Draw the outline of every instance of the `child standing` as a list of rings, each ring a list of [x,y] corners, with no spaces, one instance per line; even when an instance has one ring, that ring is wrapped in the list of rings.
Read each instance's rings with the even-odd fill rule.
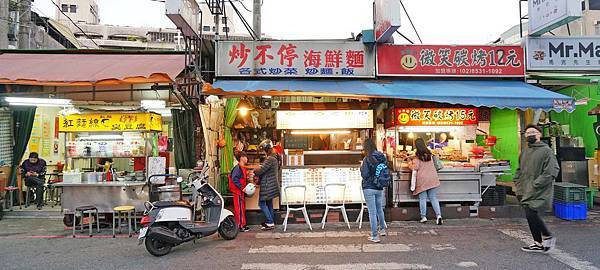
[[[235,157],[238,163],[232,170],[231,174],[229,176],[229,189],[233,195],[234,207],[234,216],[237,224],[238,224],[240,232],[246,232],[250,230],[246,223],[246,217],[245,194],[243,190],[246,186],[246,181],[248,173],[246,167],[248,160],[246,153],[242,151],[235,152]]]

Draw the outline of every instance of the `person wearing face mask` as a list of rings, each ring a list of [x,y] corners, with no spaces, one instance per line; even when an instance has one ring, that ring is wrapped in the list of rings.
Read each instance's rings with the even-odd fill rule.
[[[522,151],[519,161],[519,167],[515,174],[514,178],[516,190],[516,195],[525,211],[526,217],[534,240],[534,244],[521,248],[526,252],[547,252],[554,248],[556,239],[550,232],[540,216],[545,210],[550,209],[553,195],[553,183],[559,172],[559,166],[556,158],[551,148],[546,144],[540,141],[542,129],[535,125],[528,125],[525,130],[525,134],[527,139],[527,145]]]

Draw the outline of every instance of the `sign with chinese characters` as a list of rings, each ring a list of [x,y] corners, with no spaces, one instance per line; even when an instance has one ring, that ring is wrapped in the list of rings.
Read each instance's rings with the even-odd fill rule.
[[[373,50],[368,48],[361,42],[327,41],[225,41],[218,41],[217,46],[217,63],[216,68],[217,76],[228,77],[357,77],[371,78],[375,76],[374,71],[374,55]]]
[[[94,114],[75,114],[59,117],[59,132],[104,132],[143,131],[162,131],[162,119],[161,115],[153,113],[98,113]]]
[[[387,42],[394,33],[400,26],[400,19],[401,5],[399,0],[375,0],[374,28],[375,38],[377,42]]]
[[[572,98],[571,100],[567,99],[565,100],[553,100],[553,108],[558,111],[567,110],[573,110],[574,106]]]
[[[528,0],[529,34],[531,36],[539,36],[554,29],[581,17],[582,15],[582,0]]]
[[[519,77],[524,76],[524,53],[522,48],[518,46],[463,46],[441,45],[377,45],[377,74],[381,76],[454,76],[489,77]]]
[[[309,111],[276,111],[276,128],[279,129],[313,130],[324,129],[369,129],[374,127],[373,120],[373,110],[313,110]]]
[[[600,69],[600,37],[527,37],[527,70],[587,70],[594,71]]]
[[[477,108],[398,108],[396,111],[395,119],[396,118],[395,124],[399,126],[457,126],[478,125],[478,112]]]

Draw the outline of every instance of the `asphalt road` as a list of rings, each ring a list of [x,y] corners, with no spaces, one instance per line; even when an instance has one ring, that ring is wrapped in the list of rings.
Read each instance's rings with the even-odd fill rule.
[[[244,269],[290,270],[301,269],[557,269],[578,269],[593,270],[600,269],[600,216],[593,216],[586,222],[567,222],[548,217],[550,228],[558,238],[557,250],[549,254],[530,254],[521,252],[519,248],[529,241],[529,234],[524,220],[484,220],[480,219],[448,220],[444,226],[422,225],[415,222],[394,222],[390,224],[389,236],[384,237],[382,243],[374,244],[367,241],[367,222],[360,231],[356,225],[350,230],[339,224],[328,224],[325,231],[314,223],[314,231],[310,233],[305,225],[291,225],[284,234],[279,227],[276,232],[262,232],[254,228],[251,232],[240,234],[236,240],[228,241],[213,237],[176,247],[169,255],[158,258],[149,255],[143,246],[137,246],[137,239],[122,235],[115,239],[109,237],[110,229],[105,229],[101,238],[80,237],[72,239],[60,220],[34,219],[7,219],[0,221],[0,260],[3,269]]]

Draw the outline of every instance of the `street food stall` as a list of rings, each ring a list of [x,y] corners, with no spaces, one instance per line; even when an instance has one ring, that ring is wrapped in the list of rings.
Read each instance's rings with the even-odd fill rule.
[[[339,202],[344,197],[347,203],[362,203],[360,166],[362,146],[362,142],[371,135],[374,124],[373,110],[311,110],[285,111],[279,110],[277,114],[277,129],[282,132],[282,137],[284,153],[281,182],[281,204],[288,202],[301,202],[304,194],[292,193],[298,189],[291,190],[287,199],[284,190],[286,186],[301,185],[306,185],[306,204],[325,204],[325,184],[340,183],[347,185],[345,194],[334,194]]]
[[[411,158],[414,154],[414,143],[417,138],[422,138],[434,154],[438,156],[445,166],[438,173],[441,184],[438,194],[439,201],[450,202],[481,202],[482,188],[485,192],[489,186],[495,186],[497,176],[510,169],[510,164],[506,161],[498,161],[494,159],[489,148],[496,138],[486,136],[489,132],[489,115],[485,110],[472,107],[465,108],[395,108],[390,111],[391,117],[387,127],[385,141],[387,154],[392,160],[394,171],[393,201],[396,206],[403,202],[417,202],[419,198],[410,192],[411,171],[408,167]],[[483,138],[484,145],[478,144],[478,135]]]
[[[165,174],[164,158],[155,157],[158,151],[157,146],[157,133],[162,131],[162,120],[161,115],[153,113],[125,113],[103,112],[104,113],[74,114],[59,117],[59,131],[65,133],[65,153],[66,167],[63,173],[63,182],[56,185],[63,188],[61,200],[65,215],[71,215],[75,208],[82,205],[95,205],[102,214],[112,212],[113,208],[120,205],[131,205],[136,207],[136,211],[144,211],[144,202],[148,200],[149,196],[146,184],[150,174]],[[112,160],[123,159],[127,161],[119,163],[123,167],[115,168]]]

